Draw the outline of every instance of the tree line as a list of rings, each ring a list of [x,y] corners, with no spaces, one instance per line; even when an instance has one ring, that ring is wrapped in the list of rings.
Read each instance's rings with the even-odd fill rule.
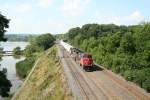
[[[83,25],[80,29],[80,27],[73,28],[69,30],[66,34],[59,36],[62,37],[75,47],[80,48],[80,49],[92,54],[94,59],[98,64],[102,65],[108,69],[112,70],[114,72],[119,74],[123,76],[126,80],[134,82],[147,91],[150,92],[150,23],[141,23],[143,24],[128,26],[120,26],[112,24],[100,24],[102,25],[96,24],[89,24]]]
[[[18,73],[19,77],[24,78],[26,77],[34,65],[35,62],[38,58],[39,53],[43,53],[46,50],[54,45],[55,38],[49,33],[45,33],[47,34],[43,34],[35,37],[33,36],[34,37],[30,37],[29,44],[25,49],[25,51],[24,49],[22,53],[20,50],[20,48],[18,48],[18,47],[14,49],[14,53],[16,54],[20,54],[21,53],[26,57],[25,60],[21,61],[17,63],[16,64],[17,75]]]
[[[7,41],[16,42],[20,41],[27,42],[29,38],[33,36],[37,36],[38,35],[25,34],[7,34],[3,37],[7,38]]]

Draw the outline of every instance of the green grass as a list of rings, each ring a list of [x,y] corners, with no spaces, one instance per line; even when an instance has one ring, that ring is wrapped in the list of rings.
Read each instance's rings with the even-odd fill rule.
[[[17,74],[20,76],[18,77],[25,78],[26,77],[32,68],[34,64],[35,60],[35,58],[33,57],[29,57],[24,60],[17,63],[16,62],[16,66]]]

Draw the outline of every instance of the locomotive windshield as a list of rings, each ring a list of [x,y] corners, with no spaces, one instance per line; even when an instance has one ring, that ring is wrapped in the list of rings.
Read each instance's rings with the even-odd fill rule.
[[[92,55],[88,54],[84,54],[83,53],[82,58],[92,58]]]

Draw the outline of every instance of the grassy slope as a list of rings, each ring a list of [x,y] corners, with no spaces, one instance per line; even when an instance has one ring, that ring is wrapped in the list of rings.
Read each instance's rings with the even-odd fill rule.
[[[53,47],[46,51],[46,53],[41,56],[39,61],[35,69],[31,75],[29,79],[25,85],[21,90],[19,94],[17,96],[16,100],[68,100],[69,98],[69,96],[66,87],[67,89],[66,83],[66,79],[65,79],[63,74],[62,73],[62,68],[59,61],[56,57],[56,52],[57,54],[56,48],[54,45]]]

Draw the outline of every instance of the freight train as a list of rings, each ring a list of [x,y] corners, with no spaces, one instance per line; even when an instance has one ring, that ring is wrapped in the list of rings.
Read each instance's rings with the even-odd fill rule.
[[[65,49],[68,53],[69,51],[70,56],[78,63],[79,63],[80,66],[86,71],[90,71],[93,67],[93,62],[92,55],[84,52],[81,50],[70,45],[62,40],[61,39],[60,43]]]

